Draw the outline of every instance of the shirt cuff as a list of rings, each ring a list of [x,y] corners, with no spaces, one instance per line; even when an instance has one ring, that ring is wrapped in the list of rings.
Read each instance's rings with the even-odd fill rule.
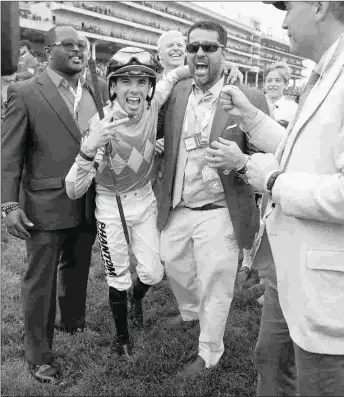
[[[75,160],[75,161],[78,165],[81,168],[88,172],[90,172],[92,170],[93,166],[93,162],[85,160],[85,159],[78,154]]]
[[[265,114],[258,109],[257,108],[257,113],[255,117],[253,119],[251,118],[243,117],[242,119],[239,127],[245,132],[249,133],[251,130],[255,128],[263,121]]]
[[[281,188],[283,185],[283,181],[285,182],[286,173],[281,173],[276,180],[271,192],[271,197],[274,203],[279,204],[281,204]]]

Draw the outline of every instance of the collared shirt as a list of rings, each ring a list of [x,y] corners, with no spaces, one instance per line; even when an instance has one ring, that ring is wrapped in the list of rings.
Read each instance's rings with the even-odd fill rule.
[[[91,94],[87,88],[87,84],[82,76],[79,77],[78,85],[82,86],[81,87],[81,94],[79,99],[77,96],[77,91],[72,88],[66,80],[66,79],[53,70],[47,66],[46,71],[48,75],[58,90],[72,115],[73,115],[74,119],[78,125],[82,134],[87,128],[87,124],[90,119],[97,111],[95,103],[93,98]]]
[[[298,106],[296,102],[289,100],[283,96],[275,102],[273,104],[267,95],[266,97],[267,101],[269,102],[271,111],[270,116],[276,120],[277,121],[285,120],[286,121],[291,122],[291,121],[294,117],[297,111]]]
[[[190,95],[186,111],[182,128],[181,140],[180,145],[185,145],[184,140],[185,134],[190,135],[201,132],[202,140],[209,142],[210,134],[215,114],[216,108],[221,91],[224,84],[224,77],[223,77],[208,90],[204,93],[193,80],[192,87],[192,91]],[[184,178],[181,201],[178,206],[199,207],[211,203],[215,203],[219,205],[226,206],[224,191],[215,195],[210,193],[205,189],[202,177],[202,170],[207,163],[205,159],[204,148],[200,148],[187,152],[187,158],[184,173]],[[189,112],[195,112],[195,129],[192,131],[187,131]]]

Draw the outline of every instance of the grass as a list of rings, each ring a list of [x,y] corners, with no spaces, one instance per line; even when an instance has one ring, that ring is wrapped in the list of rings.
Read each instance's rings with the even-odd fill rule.
[[[115,334],[113,322],[108,304],[108,292],[98,250],[94,247],[88,290],[87,309],[87,323],[90,329],[97,331],[100,336],[78,334],[74,336],[56,333],[54,339],[55,362],[62,371],[64,376],[61,384],[53,386],[39,384],[28,374],[23,346],[24,333],[20,297],[20,279],[26,269],[25,244],[2,232],[1,300],[2,313],[1,332],[1,396],[182,396],[255,396],[256,376],[253,360],[253,352],[258,334],[261,310],[258,303],[246,296],[244,291],[236,290],[227,323],[225,335],[225,352],[218,365],[187,381],[180,381],[176,376],[183,364],[197,354],[199,323],[187,324],[178,329],[169,329],[166,323],[167,317],[177,313],[177,305],[165,279],[150,290],[144,302],[145,318],[145,326],[142,331],[131,328],[135,354],[129,363],[111,351],[110,346]]]

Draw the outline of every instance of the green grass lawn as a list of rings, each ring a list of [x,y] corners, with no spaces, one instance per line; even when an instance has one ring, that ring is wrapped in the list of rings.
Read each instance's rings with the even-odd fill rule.
[[[2,319],[1,326],[1,395],[6,396],[251,396],[255,395],[256,375],[253,360],[253,352],[258,333],[261,310],[259,304],[252,299],[248,299],[244,292],[236,290],[227,323],[225,335],[225,352],[218,365],[187,381],[180,381],[176,376],[182,365],[197,354],[199,323],[189,324],[176,329],[169,329],[166,323],[167,317],[177,313],[177,305],[165,279],[150,290],[144,302],[145,316],[145,327],[139,331],[131,327],[135,354],[129,362],[112,352],[110,346],[115,334],[113,322],[108,304],[108,290],[98,252],[94,249],[89,282],[87,305],[87,323],[90,329],[98,332],[99,336],[78,334],[72,337],[62,333],[55,334],[53,347],[55,354],[55,362],[63,373],[63,383],[53,386],[38,383],[28,374],[23,346],[24,333],[21,308],[20,291],[20,279],[26,268],[25,248],[24,243],[2,234],[1,298]]]

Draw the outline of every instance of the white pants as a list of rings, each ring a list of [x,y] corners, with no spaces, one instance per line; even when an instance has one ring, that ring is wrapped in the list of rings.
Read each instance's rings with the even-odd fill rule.
[[[153,285],[162,280],[164,270],[160,260],[159,238],[159,232],[157,228],[157,203],[150,182],[144,188],[127,193],[121,195],[121,199],[130,237],[133,252],[137,260],[137,264],[136,271],[138,276],[143,283],[149,285]],[[96,209],[95,214],[97,221],[98,238],[103,262],[105,269],[108,285],[121,291],[129,289],[132,283],[129,267],[129,258],[127,245],[122,226],[116,199],[115,195],[97,194],[96,199]]]
[[[223,337],[230,306],[232,301],[235,280],[237,269],[239,251],[235,237],[233,228],[227,208],[203,211],[195,211],[185,208],[177,208],[171,212],[167,225],[161,234],[161,257],[165,264],[166,273],[170,282],[172,290],[177,300],[180,312],[184,321],[200,319],[199,355],[204,359],[207,368],[216,364],[219,360],[224,351]]]

